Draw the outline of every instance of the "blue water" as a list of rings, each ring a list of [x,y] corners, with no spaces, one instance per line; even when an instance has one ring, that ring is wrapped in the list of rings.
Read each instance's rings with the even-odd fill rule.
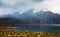
[[[48,25],[21,25],[17,28],[15,29],[18,31],[22,31],[26,30],[35,31],[51,31],[56,30],[60,30],[60,26]]]

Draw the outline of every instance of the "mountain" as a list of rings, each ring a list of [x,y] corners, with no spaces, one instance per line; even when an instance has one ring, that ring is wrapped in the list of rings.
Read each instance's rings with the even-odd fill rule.
[[[36,15],[39,19],[40,17],[40,20],[46,23],[49,23],[51,21],[54,16],[53,12],[49,11],[44,11],[42,10],[38,12],[37,11]]]
[[[20,18],[20,16],[21,16],[19,12],[14,12],[14,14],[9,14],[1,16],[4,18],[4,17],[7,18]]]
[[[28,11],[23,14],[25,18],[24,17],[25,21],[30,20],[28,22],[32,21],[30,22],[33,23],[31,22],[39,24],[39,23],[42,24],[40,23],[45,24],[56,24],[60,23],[58,20],[59,20],[58,17],[59,15],[58,14],[54,14],[54,13],[48,10],[44,11],[45,10],[38,11],[40,12],[33,13],[33,10],[30,10]],[[60,17],[59,16],[59,18],[60,18]]]
[[[6,18],[13,18],[13,21],[18,23],[21,24],[60,24],[60,15],[58,14],[56,14],[49,10],[42,10],[38,11],[35,13],[34,14],[34,9],[31,9],[27,11],[20,15],[20,13],[18,12],[13,13],[15,14],[10,14],[1,16],[1,17]]]
[[[23,19],[24,18],[30,17],[29,18],[33,16],[34,12],[33,14],[34,10],[35,9],[31,9],[25,12],[21,15]]]
[[[34,13],[36,14],[36,18],[40,19],[40,23],[41,21],[44,22],[46,24],[59,24],[60,22],[59,23],[60,17],[60,15],[54,13],[48,10],[45,11],[41,10],[41,11]]]
[[[26,23],[30,23],[31,22],[31,18],[34,17],[34,9],[31,9],[27,11],[22,14],[20,19],[24,21]]]

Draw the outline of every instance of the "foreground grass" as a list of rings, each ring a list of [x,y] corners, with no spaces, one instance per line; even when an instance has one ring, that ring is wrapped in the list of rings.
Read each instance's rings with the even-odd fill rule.
[[[60,37],[60,34],[56,34],[52,32],[35,32],[26,30],[21,32],[18,32],[14,30],[0,30],[0,37]]]

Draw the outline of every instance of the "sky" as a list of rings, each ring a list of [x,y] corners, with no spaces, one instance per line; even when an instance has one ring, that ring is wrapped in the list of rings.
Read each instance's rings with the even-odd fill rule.
[[[30,9],[36,9],[33,11],[38,11],[42,9],[45,9],[46,8],[54,13],[56,13],[60,14],[60,0],[0,0],[0,15],[11,14],[15,13],[13,12],[18,12],[22,13]]]

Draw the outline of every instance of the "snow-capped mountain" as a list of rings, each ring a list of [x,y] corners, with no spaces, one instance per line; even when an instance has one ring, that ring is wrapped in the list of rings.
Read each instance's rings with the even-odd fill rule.
[[[27,24],[60,24],[60,15],[54,13],[47,9],[48,10],[44,10],[36,11],[36,13],[34,13],[34,9],[31,9],[25,12],[21,15],[20,16],[19,12],[15,12],[14,14],[3,15],[2,17],[4,18],[8,17],[6,18],[12,18],[16,19],[21,22],[23,22]]]

